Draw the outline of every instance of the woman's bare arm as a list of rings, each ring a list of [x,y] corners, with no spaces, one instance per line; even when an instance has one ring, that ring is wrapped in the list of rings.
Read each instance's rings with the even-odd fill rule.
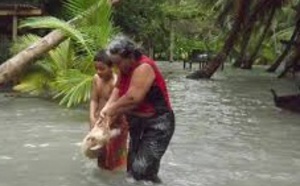
[[[152,85],[155,78],[155,74],[151,66],[147,64],[143,64],[138,67],[134,72],[132,76],[131,82],[128,90],[126,94],[121,97],[116,101],[110,104],[111,110],[113,110],[114,114],[122,114],[127,111],[130,110],[143,100]]]

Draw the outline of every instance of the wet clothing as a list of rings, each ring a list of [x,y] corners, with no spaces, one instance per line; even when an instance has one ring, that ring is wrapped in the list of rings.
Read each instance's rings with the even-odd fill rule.
[[[124,95],[128,90],[133,72],[138,66],[145,63],[151,66],[155,73],[155,79],[150,89],[143,100],[132,112],[147,114],[154,113],[153,117],[142,117],[131,115],[127,115],[127,119],[129,126],[130,139],[127,160],[127,173],[137,180],[147,180],[155,182],[159,182],[158,173],[160,165],[160,161],[168,146],[174,132],[175,124],[174,114],[172,110],[167,89],[166,84],[161,73],[153,60],[145,56],[142,56],[136,66],[132,67],[130,73],[120,75],[120,80],[118,85],[120,97]]]
[[[117,126],[121,128],[121,134],[114,138],[110,140],[110,142],[105,146],[101,149],[98,158],[98,167],[104,169],[110,170],[114,170],[120,168],[125,167],[127,160],[127,149],[128,129],[128,124],[125,118],[126,117],[121,117],[117,123],[121,126]]]
[[[174,112],[170,111],[163,114],[156,116],[148,118],[144,118],[135,116],[128,116],[130,139],[128,156],[127,161],[127,170],[128,174],[132,175],[136,180],[147,180],[155,182],[159,182],[158,173],[160,165],[160,161],[166,150],[168,146],[174,132],[175,125]]]

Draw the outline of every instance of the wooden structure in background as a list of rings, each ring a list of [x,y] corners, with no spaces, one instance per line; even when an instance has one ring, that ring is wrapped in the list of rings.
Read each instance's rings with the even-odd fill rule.
[[[189,65],[189,69],[192,70],[192,64],[194,63],[198,63],[199,67],[198,71],[199,70],[203,70],[208,63],[208,61],[212,58],[211,54],[212,56],[211,52],[207,51],[202,51],[198,49],[195,49],[191,51],[188,56],[188,59],[185,59],[183,62],[183,69],[186,69],[186,63],[190,64]]]
[[[0,63],[8,58],[10,55],[9,49],[10,49],[11,42],[17,38],[18,34],[18,23],[19,19],[21,19],[32,16],[39,16],[43,14],[43,11],[40,5],[37,4],[27,3],[22,2],[22,0],[0,0]],[[5,84],[0,84],[0,90],[6,87],[11,87],[11,81],[9,84],[3,85]]]
[[[20,1],[16,1],[10,0],[12,1],[1,1],[0,4],[0,33],[7,35],[10,30],[12,40],[15,40],[18,34],[17,29],[18,31],[18,19],[21,18],[32,16],[39,16],[43,14],[43,13],[42,9],[38,6],[32,4],[26,3],[20,3]]]

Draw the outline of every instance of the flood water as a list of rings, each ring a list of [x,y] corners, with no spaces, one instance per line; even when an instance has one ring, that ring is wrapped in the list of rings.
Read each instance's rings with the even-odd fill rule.
[[[293,81],[287,80],[278,80],[272,75],[264,73],[260,69],[253,72],[229,69],[218,73],[213,80],[206,80],[196,81],[185,79],[186,71],[181,70],[181,64],[159,63],[165,75],[171,95],[171,99],[176,116],[176,130],[168,150],[162,160],[161,170],[159,174],[163,181],[163,186],[282,186],[300,186],[300,115],[275,108],[269,88],[274,88],[281,94],[294,93],[298,91]],[[81,154],[79,145],[88,129],[88,113],[87,109],[79,108],[70,110],[48,101],[35,98],[18,98],[4,97],[4,93],[0,95],[0,186],[101,186],[144,185],[144,183],[129,183],[125,180],[123,171],[115,172],[100,171],[96,166],[95,161],[88,160]]]

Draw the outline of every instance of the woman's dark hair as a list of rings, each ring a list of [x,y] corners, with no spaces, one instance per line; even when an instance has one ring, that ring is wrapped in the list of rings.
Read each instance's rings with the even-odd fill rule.
[[[108,67],[112,67],[113,64],[108,55],[106,50],[102,49],[103,50],[98,51],[94,57],[94,61],[95,63],[100,62],[101,62],[108,66]]]
[[[120,35],[122,36],[117,36],[110,42],[108,46],[108,50],[110,54],[117,54],[124,58],[129,58],[133,57],[136,60],[140,59],[141,55],[142,57],[142,52],[136,45],[132,40],[125,36]]]

